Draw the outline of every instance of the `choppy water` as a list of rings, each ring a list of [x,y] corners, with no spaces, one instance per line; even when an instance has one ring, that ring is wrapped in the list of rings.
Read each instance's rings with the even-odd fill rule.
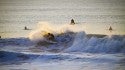
[[[76,34],[71,33],[67,33],[55,36],[56,41],[57,43],[50,44],[48,43],[41,43],[44,42],[44,38],[40,40],[41,44],[38,44],[39,40],[34,42],[27,38],[14,38],[4,39],[0,39],[0,70],[42,70],[84,70],[82,69],[89,70],[124,70],[125,68],[125,36],[116,35],[114,36],[109,37],[107,36],[99,37],[99,35],[94,36],[90,37],[86,36],[87,35],[83,32],[80,32]]]
[[[123,70],[125,69],[124,65],[125,67],[125,61],[124,63],[125,55],[123,54],[99,54],[83,53],[38,53],[34,54],[30,53],[31,54],[25,54],[9,52],[0,52],[4,54],[3,61],[1,59],[1,61],[0,65],[1,63],[0,69],[3,70],[16,70],[14,69],[19,70],[60,70],[58,69],[63,70],[84,70],[82,69],[89,70]],[[9,60],[8,59],[8,58],[12,60],[11,61]],[[6,62],[2,62],[4,61],[6,60]],[[9,57],[10,56],[12,57]],[[22,56],[24,57],[21,57]]]
[[[0,36],[2,36],[2,39],[0,39],[0,70],[125,70],[125,35],[124,37],[125,31],[125,27],[124,29],[125,23],[125,1],[123,0],[0,0]],[[77,34],[67,33],[56,35],[56,31],[52,32],[55,36],[57,43],[51,44],[40,44],[40,45],[36,42],[42,41],[45,39],[41,39],[41,31],[37,31],[39,32],[33,34],[31,39],[27,38],[28,34],[33,31],[37,29],[37,23],[40,22],[45,25],[42,26],[44,27],[50,27],[50,31],[54,29],[53,25],[59,32],[60,27],[62,27],[61,25],[69,24],[72,17],[78,24],[73,26],[77,28],[72,28],[69,30],[73,30],[79,28],[84,29],[80,32],[77,32]],[[101,37],[101,35],[96,35],[88,37],[87,33],[92,34],[106,34],[111,36],[105,36]],[[108,29],[110,25],[113,27],[113,31],[109,33]],[[26,26],[33,30],[23,30],[25,25]],[[46,31],[47,31],[48,28],[42,28]],[[69,25],[68,25],[67,27],[74,27]],[[64,30],[64,31],[67,30],[66,26]],[[113,35],[112,37],[112,34],[119,34],[117,35]],[[36,40],[35,42],[32,40]],[[42,22],[45,21],[47,22]],[[87,34],[84,33],[86,32]]]

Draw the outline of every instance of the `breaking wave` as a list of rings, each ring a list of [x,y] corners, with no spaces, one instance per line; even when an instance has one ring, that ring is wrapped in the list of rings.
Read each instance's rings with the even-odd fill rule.
[[[99,52],[112,53],[121,52],[125,52],[125,37],[124,36],[112,35],[111,37],[107,36],[101,37],[103,38],[98,38],[98,36],[93,37],[95,36],[93,36],[89,38],[87,36],[84,32],[80,32],[76,34],[75,39],[72,45],[70,45],[72,46],[68,48],[64,51],[71,51],[69,52],[73,51],[72,52],[78,51],[83,52],[97,52],[95,53]]]
[[[30,33],[29,38],[14,38],[4,39],[0,39],[0,45],[1,49],[6,46],[12,46],[11,49],[14,46],[18,46],[16,47],[22,46],[29,47],[29,50],[33,49],[32,50],[32,51],[36,50],[36,49],[41,51],[58,52],[81,52],[98,53],[125,53],[125,36],[123,35],[110,35],[112,36],[105,35],[87,34],[81,29],[76,25],[64,25],[57,28],[61,28],[56,30],[57,26],[46,23],[40,23],[42,26],[39,25],[39,28],[34,31]],[[51,42],[46,41],[46,38],[42,35],[48,34],[46,33],[51,33],[55,36],[54,37],[55,40]],[[32,45],[32,49],[31,47]]]

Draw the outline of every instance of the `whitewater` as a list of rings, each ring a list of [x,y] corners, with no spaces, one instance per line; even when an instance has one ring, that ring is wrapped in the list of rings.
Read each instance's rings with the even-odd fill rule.
[[[38,27],[36,30],[32,30],[30,34],[29,32],[29,37],[13,38],[6,38],[0,39],[0,70],[124,70],[125,68],[125,36],[123,35],[108,35],[90,34],[86,34],[83,28],[76,25],[80,25],[78,24],[74,25],[64,24],[66,25],[56,26],[51,24],[47,22],[40,22],[39,24],[38,22]],[[48,33],[52,33],[54,36],[54,43],[47,40],[44,36],[44,35]]]

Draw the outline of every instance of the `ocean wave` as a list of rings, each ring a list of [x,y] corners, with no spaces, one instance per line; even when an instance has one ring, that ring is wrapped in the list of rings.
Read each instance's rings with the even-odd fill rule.
[[[125,53],[125,36],[123,35],[114,35],[110,36],[102,35],[93,35],[87,34],[83,31],[79,32],[67,32],[60,34],[53,35],[55,36],[55,39],[56,43],[44,42],[47,40],[42,39],[42,42],[41,40],[34,43],[33,41],[28,38],[14,38],[4,39],[0,39],[0,47],[9,46],[26,46],[26,47],[30,46],[34,46],[35,47],[29,49],[35,50],[33,49],[38,49],[42,51],[57,52],[82,52],[99,53]]]

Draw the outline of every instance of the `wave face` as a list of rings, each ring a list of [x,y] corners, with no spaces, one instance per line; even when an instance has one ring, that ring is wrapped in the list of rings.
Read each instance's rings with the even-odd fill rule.
[[[56,43],[50,43],[44,42],[46,41],[42,39],[42,42],[41,40],[36,42],[34,42],[27,38],[16,38],[4,39],[0,39],[0,46],[1,48],[7,46],[13,46],[11,47],[15,46],[19,47],[20,46],[24,46],[29,47],[29,50],[33,49],[35,49],[33,48],[38,49],[42,51],[59,52],[81,52],[98,53],[125,53],[125,36],[121,35],[104,36],[98,35],[90,35],[84,34],[86,33],[81,31],[79,32],[66,32],[62,34],[56,34],[55,37]],[[28,46],[30,46],[35,46],[32,48]],[[39,43],[41,44],[38,44]]]
[[[73,42],[72,46],[65,50],[65,51],[69,51],[76,52],[74,51],[86,52],[90,52],[94,53],[92,52],[97,53],[99,52],[110,53],[125,52],[125,37],[124,36],[116,35],[112,35],[111,37],[107,36],[100,38],[98,38],[98,36],[93,37],[95,36],[93,36],[89,38],[87,36],[84,32],[78,32],[80,33],[76,34],[74,42]]]

